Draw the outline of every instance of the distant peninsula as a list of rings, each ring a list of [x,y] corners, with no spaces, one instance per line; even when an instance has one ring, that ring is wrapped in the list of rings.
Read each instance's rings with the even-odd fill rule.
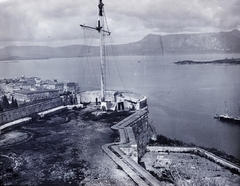
[[[173,63],[179,65],[184,65],[199,64],[227,64],[240,65],[240,58],[234,59],[235,58],[227,59],[228,58],[224,59],[209,61],[198,61],[186,60],[175,62]]]

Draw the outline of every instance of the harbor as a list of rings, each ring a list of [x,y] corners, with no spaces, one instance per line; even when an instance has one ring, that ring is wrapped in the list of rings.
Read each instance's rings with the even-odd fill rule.
[[[76,185],[152,185],[216,185],[221,186],[225,185],[238,186],[240,182],[240,147],[238,143],[240,136],[239,96],[240,91],[239,86],[240,33],[239,28],[211,33],[185,33],[187,27],[195,31],[204,29],[196,28],[191,22],[199,22],[194,15],[189,22],[190,26],[179,27],[181,22],[171,24],[171,30],[163,30],[168,27],[159,6],[148,7],[152,2],[138,4],[137,12],[127,9],[132,6],[117,6],[112,3],[106,3],[110,18],[106,19],[104,0],[98,0],[98,4],[93,2],[85,3],[75,1],[64,3],[48,2],[48,10],[41,4],[31,3],[39,12],[33,8],[24,15],[22,20],[28,17],[27,25],[22,22],[14,29],[4,30],[3,41],[7,40],[13,32],[24,25],[26,29],[15,37],[23,36],[12,45],[0,47],[0,92],[0,185],[61,185],[65,186]],[[0,2],[7,10],[17,6],[11,2]],[[113,44],[111,35],[118,35],[120,44]],[[92,5],[98,19],[93,24]],[[7,15],[13,19],[8,11],[4,11],[3,17]],[[223,111],[222,100],[225,100],[225,113]],[[124,34],[128,44],[121,41]],[[172,31],[176,28],[183,28],[175,33]],[[126,20],[132,20],[130,28]],[[133,5],[135,2],[127,2],[126,5]],[[35,22],[38,27],[31,29]],[[154,9],[157,16],[153,19]],[[77,29],[82,29],[80,36]],[[234,109],[237,102],[239,109]],[[179,9],[171,9],[177,13]],[[83,20],[91,23],[86,25]],[[145,15],[151,15],[150,20]],[[36,18],[31,22],[31,16]],[[188,4],[184,4],[185,11]],[[39,46],[45,43],[50,45]],[[29,33],[26,38],[25,33]]]

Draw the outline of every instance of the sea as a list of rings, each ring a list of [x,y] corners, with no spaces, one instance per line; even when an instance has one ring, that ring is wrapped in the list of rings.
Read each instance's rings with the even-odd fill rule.
[[[173,139],[180,140],[187,143],[192,143],[202,147],[214,148],[240,159],[240,124],[228,123],[222,122],[213,118],[217,114],[227,114],[233,116],[240,116],[240,109],[238,104],[240,103],[240,65],[218,64],[211,64],[177,65],[172,62],[184,60],[205,61],[229,58],[240,58],[240,54],[212,54],[190,55],[183,55],[171,54],[173,55],[149,56],[118,56],[106,58],[106,82],[108,90],[128,91],[146,95],[148,98],[149,120],[155,127],[157,133]],[[61,82],[64,81],[73,81],[79,83],[80,90],[96,90],[100,89],[100,63],[98,57],[84,57],[80,58],[61,58],[37,60],[0,61],[0,78],[29,77],[39,77],[44,80],[49,79],[51,80],[56,79]],[[225,101],[227,106],[227,112],[225,106]]]

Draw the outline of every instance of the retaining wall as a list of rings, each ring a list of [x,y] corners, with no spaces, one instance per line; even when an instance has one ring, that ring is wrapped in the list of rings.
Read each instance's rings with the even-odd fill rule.
[[[225,167],[236,170],[239,174],[240,172],[240,167],[239,167],[236,165],[215,155],[203,149],[196,147],[190,148],[192,147],[171,147],[163,146],[165,147],[153,146],[147,146],[147,150],[149,151],[162,152],[174,152],[189,153],[193,153],[197,155],[202,156],[208,159]]]
[[[137,111],[133,114],[112,127],[113,129],[120,130],[124,130],[123,134],[120,139],[125,138],[127,138],[123,140],[128,142],[129,143],[120,146],[120,149],[130,156],[134,161],[138,162],[138,161],[145,153],[147,149],[147,145],[152,135],[151,130],[152,132],[151,127],[148,121],[148,112],[145,110],[141,110]]]
[[[136,185],[147,186],[151,185],[155,186],[161,185],[159,180],[154,177],[140,165],[138,164],[138,160],[144,155],[148,143],[153,131],[149,123],[148,122],[148,112],[145,110],[138,110],[133,114],[110,128],[119,131],[120,137],[120,142],[117,142],[103,145],[102,149],[108,154],[110,158],[120,166],[128,175],[128,176],[132,178]],[[152,130],[149,131],[150,127]]]
[[[22,118],[29,116],[33,114],[37,113],[50,109],[57,107],[62,105],[62,101],[61,98],[53,98],[55,99],[48,100],[33,104],[20,107],[15,109],[9,110],[2,112],[0,112],[0,125]]]

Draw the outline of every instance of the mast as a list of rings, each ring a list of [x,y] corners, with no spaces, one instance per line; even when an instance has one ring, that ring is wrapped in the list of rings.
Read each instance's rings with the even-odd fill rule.
[[[106,32],[109,36],[111,32],[104,30],[104,5],[102,1],[103,0],[99,0],[99,4],[98,6],[99,10],[98,19],[98,23],[97,27],[86,26],[84,25],[79,25],[83,28],[93,29],[97,30],[100,35],[100,51],[101,69],[101,102],[104,102],[105,100],[106,82],[106,71],[105,56],[104,39],[104,35]]]
[[[106,66],[105,61],[104,44],[103,32],[102,28],[104,27],[103,14],[104,8],[103,10],[104,4],[103,5],[102,0],[99,0],[99,6],[98,4],[99,10],[98,27],[98,31],[100,34],[100,50],[101,66],[101,101],[104,102],[105,100],[106,80],[105,82],[106,74]]]

